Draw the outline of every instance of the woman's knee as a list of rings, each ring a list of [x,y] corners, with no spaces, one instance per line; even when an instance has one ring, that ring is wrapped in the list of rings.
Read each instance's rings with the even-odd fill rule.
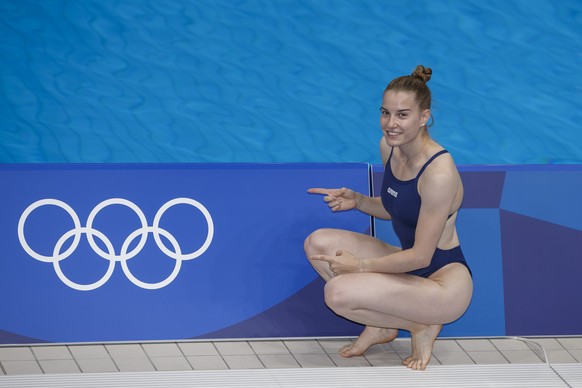
[[[315,254],[323,254],[327,253],[330,248],[332,244],[332,229],[318,229],[310,234],[304,241],[304,248],[305,252],[308,257]]]
[[[333,311],[340,315],[343,315],[343,312],[350,309],[350,293],[346,292],[346,288],[345,283],[341,277],[334,277],[327,282],[324,288],[324,297],[326,305]]]

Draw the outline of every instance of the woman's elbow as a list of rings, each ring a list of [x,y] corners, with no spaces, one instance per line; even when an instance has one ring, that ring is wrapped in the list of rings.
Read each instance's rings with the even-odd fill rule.
[[[417,269],[423,269],[429,266],[431,263],[434,252],[433,253],[427,252],[418,252],[415,256]]]

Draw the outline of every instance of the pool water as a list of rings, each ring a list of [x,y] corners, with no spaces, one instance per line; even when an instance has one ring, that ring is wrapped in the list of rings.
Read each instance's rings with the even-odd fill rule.
[[[433,68],[433,136],[454,155],[457,164],[582,164],[582,0],[449,1],[302,1],[292,0],[270,1],[52,0],[2,0],[0,8],[0,163],[218,162],[379,162],[379,106],[383,89],[393,77],[410,73],[418,63]]]

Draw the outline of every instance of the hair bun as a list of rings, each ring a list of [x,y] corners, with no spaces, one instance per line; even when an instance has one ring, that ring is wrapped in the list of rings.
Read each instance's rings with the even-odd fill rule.
[[[419,78],[426,83],[430,80],[432,73],[432,72],[431,68],[426,68],[422,65],[418,65],[411,75],[413,77],[417,77]]]

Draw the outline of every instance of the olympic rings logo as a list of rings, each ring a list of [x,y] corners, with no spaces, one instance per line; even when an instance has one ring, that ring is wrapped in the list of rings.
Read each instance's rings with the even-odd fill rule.
[[[129,280],[137,286],[146,289],[160,289],[170,284],[177,276],[181,268],[182,261],[192,260],[203,254],[211,244],[214,233],[214,224],[210,213],[201,203],[189,198],[175,198],[162,205],[155,215],[152,226],[149,226],[145,216],[141,209],[131,201],[121,198],[111,198],[100,203],[90,212],[85,227],[81,226],[80,219],[74,210],[65,202],[55,199],[43,199],[35,202],[28,206],[20,217],[18,225],[18,237],[21,245],[28,255],[39,261],[53,264],[56,274],[63,283],[71,288],[82,291],[89,291],[99,288],[109,280],[115,268],[116,262],[120,262],[124,273]],[[51,256],[47,256],[40,254],[31,248],[24,235],[24,229],[27,218],[33,211],[42,206],[56,206],[67,212],[73,220],[74,228],[63,234],[56,243]],[[197,209],[203,214],[208,226],[207,236],[201,247],[190,253],[183,253],[179,244],[175,237],[166,230],[160,227],[160,221],[165,212],[171,207],[180,204],[190,205]],[[78,284],[66,277],[61,268],[59,263],[69,257],[78,247],[82,234],[85,234],[88,242],[93,251],[102,258],[109,261],[109,265],[104,276],[96,282],[89,284]],[[136,278],[129,269],[127,261],[140,253],[144,246],[150,233],[159,249],[166,255],[175,260],[175,265],[171,274],[165,279],[156,283],[146,283]],[[105,208],[112,205],[123,205],[134,211],[140,220],[141,227],[129,234],[123,243],[118,254],[107,236],[99,230],[93,228],[93,223],[98,213]],[[171,244],[173,251],[167,248],[163,243],[160,236],[165,237]],[[73,237],[71,245],[63,252],[62,249],[65,242]],[[139,236],[139,242],[133,249],[129,250],[131,243]],[[99,239],[106,247],[106,251],[97,245],[95,238]]]

